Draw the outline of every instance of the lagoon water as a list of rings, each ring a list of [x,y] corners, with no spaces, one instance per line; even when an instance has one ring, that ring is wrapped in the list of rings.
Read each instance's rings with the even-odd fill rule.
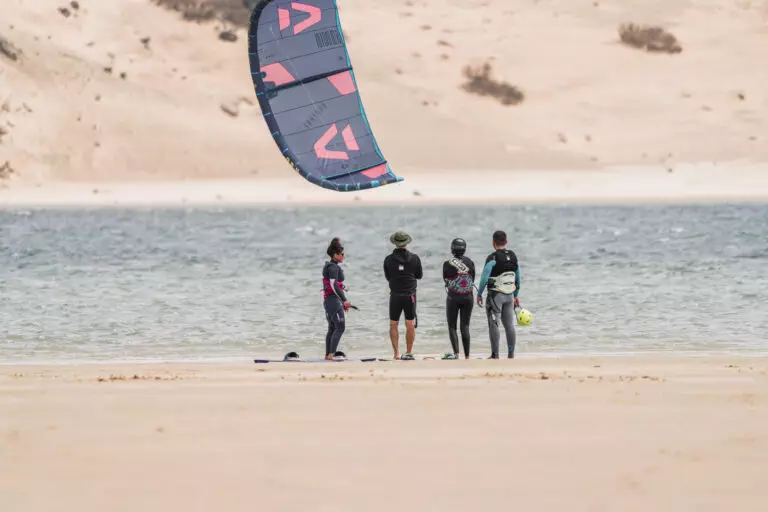
[[[322,305],[320,275],[329,239],[340,235],[346,247],[345,269],[350,298],[361,310],[350,312],[341,348],[351,355],[390,355],[387,312],[387,286],[382,273],[382,260],[391,250],[389,234],[403,228],[415,238],[411,249],[422,257],[425,274],[419,289],[417,354],[441,354],[450,350],[445,322],[441,269],[452,238],[462,235],[469,244],[468,254],[480,267],[491,250],[490,237],[495,229],[505,229],[521,262],[521,303],[535,315],[531,327],[518,327],[518,355],[539,356],[681,352],[767,355],[768,343],[768,205],[666,206],[346,207],[167,209],[0,210],[0,363],[22,363],[93,361],[246,361],[254,357],[279,356],[292,349],[306,356],[321,356],[326,327]],[[475,307],[471,328],[473,353],[479,356],[490,352],[484,311]]]

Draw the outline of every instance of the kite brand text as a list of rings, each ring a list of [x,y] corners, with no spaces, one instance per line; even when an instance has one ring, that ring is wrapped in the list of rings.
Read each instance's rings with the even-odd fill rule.
[[[318,119],[321,115],[328,107],[326,103],[319,103],[317,107],[309,116],[303,124],[304,128],[308,129],[313,126]]]
[[[342,44],[341,37],[336,29],[324,30],[326,31],[317,32],[314,34],[316,42],[318,48],[324,48],[332,46],[337,46]]]
[[[285,157],[287,161],[298,174],[300,171],[298,167],[293,161],[290,157],[287,156]]]

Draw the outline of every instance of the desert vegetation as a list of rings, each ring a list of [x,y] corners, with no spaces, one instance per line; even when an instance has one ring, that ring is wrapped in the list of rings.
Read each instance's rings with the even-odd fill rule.
[[[0,55],[8,59],[13,61],[17,61],[21,56],[21,51],[9,41],[0,34]]]
[[[618,30],[621,42],[628,46],[649,52],[675,54],[682,52],[682,47],[674,35],[659,27],[640,25],[629,23],[620,26]]]
[[[8,161],[7,160],[4,164],[0,165],[0,181],[3,180],[10,178],[15,172],[15,170],[13,169]]]
[[[249,22],[250,12],[257,0],[207,0],[203,1],[197,0],[153,0],[156,4],[180,13],[185,20],[199,22],[214,20],[219,20],[227,22],[239,27],[246,27]]]
[[[462,86],[464,90],[472,94],[483,96],[490,96],[506,106],[520,104],[524,99],[524,95],[522,91],[515,86],[505,82],[496,80],[492,76],[492,65],[488,62],[476,67],[466,66],[464,69],[464,75],[467,80]]]

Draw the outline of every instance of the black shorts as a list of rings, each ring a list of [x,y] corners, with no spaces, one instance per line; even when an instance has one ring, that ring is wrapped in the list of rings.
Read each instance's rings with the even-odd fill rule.
[[[390,296],[390,297],[389,308],[390,320],[395,321],[399,321],[401,314],[404,313],[405,319],[408,320],[415,320],[416,298],[415,296]]]

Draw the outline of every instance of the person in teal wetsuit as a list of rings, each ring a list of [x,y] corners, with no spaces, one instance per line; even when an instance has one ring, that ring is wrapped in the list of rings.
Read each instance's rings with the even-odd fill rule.
[[[485,304],[488,321],[491,346],[491,359],[499,359],[499,342],[500,336],[499,323],[500,319],[505,330],[508,353],[508,358],[514,358],[516,339],[513,317],[515,307],[519,307],[520,271],[517,255],[511,250],[507,249],[507,236],[505,232],[500,230],[493,233],[493,244],[494,252],[487,257],[478,288],[477,302],[479,306],[483,307],[483,292],[488,285],[488,294]]]

